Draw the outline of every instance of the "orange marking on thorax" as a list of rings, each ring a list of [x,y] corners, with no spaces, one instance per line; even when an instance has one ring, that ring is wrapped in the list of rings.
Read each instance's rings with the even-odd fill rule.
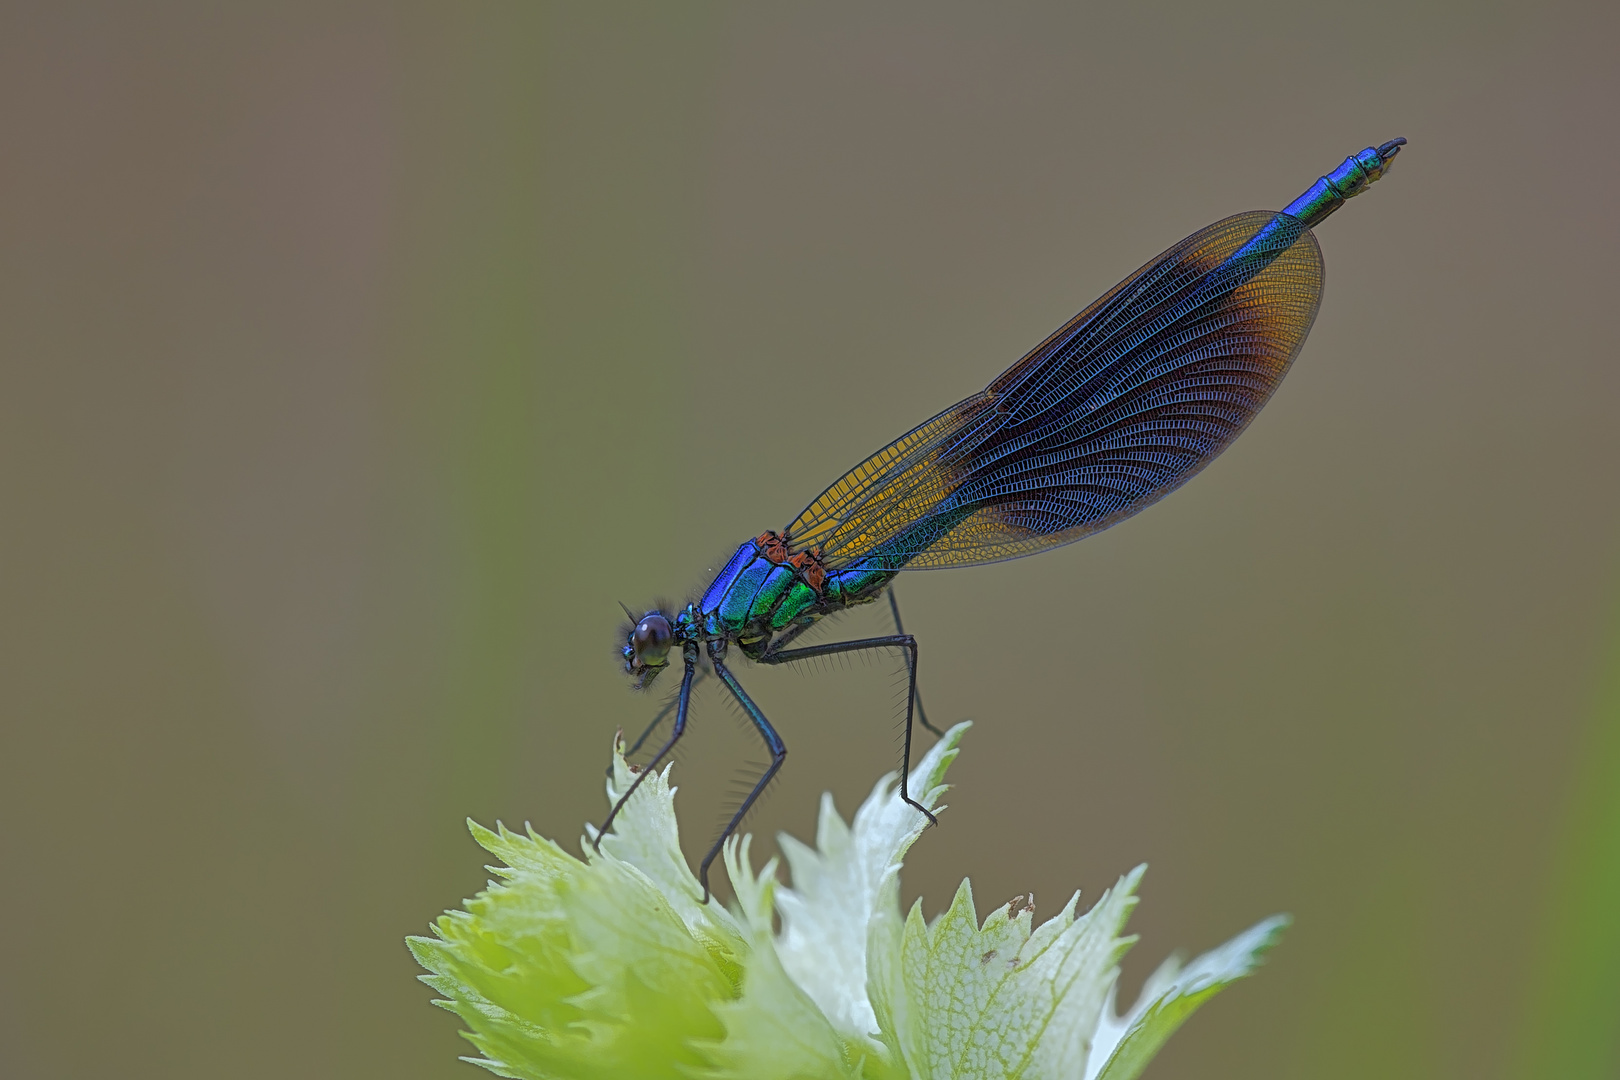
[[[768,530],[754,540],[760,553],[772,563],[792,565],[799,575],[818,595],[822,594],[827,575],[821,560],[823,551],[819,548],[793,553],[786,537]]]
[[[823,591],[826,579],[826,571],[821,562],[821,554],[819,549],[812,549],[792,555],[788,562],[797,569],[804,580],[819,596]]]
[[[791,553],[784,538],[773,531],[766,531],[756,538],[756,544],[760,552],[771,562],[775,564],[780,564],[788,561]]]

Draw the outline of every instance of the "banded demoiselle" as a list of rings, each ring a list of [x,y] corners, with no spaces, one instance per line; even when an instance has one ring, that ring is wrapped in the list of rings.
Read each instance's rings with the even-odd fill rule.
[[[703,658],[754,724],[773,758],[702,861],[699,875],[707,898],[709,865],[785,760],[786,744],[725,663],[730,646],[757,663],[776,665],[865,650],[898,649],[906,661],[909,682],[899,797],[933,822],[935,817],[906,790],[914,716],[932,731],[917,695],[918,642],[904,631],[891,589],[895,634],[793,648],[787,646],[822,618],[877,600],[902,570],[969,566],[1026,556],[1082,539],[1142,510],[1191,478],[1236,439],[1276,389],[1302,347],[1323,297],[1323,260],[1312,229],[1383,175],[1406,140],[1399,138],[1354,154],[1279,212],[1248,212],[1223,219],[1185,238],[1096,300],[990,383],[987,388],[917,426],[857,465],[820,494],[787,527],[745,541],[700,598],[677,611],[649,610],[628,628],[623,661],[637,689],[649,686],[678,647],[685,667],[680,691],[630,749],[633,754],[674,708],[673,731],[595,832],[596,845],[640,782],[668,755],[686,730],[692,687]]]

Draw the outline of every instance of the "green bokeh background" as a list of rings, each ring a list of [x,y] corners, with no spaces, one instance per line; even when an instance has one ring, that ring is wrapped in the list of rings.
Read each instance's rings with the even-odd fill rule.
[[[568,841],[603,811],[601,771],[614,729],[643,723],[652,702],[627,693],[613,655],[618,606],[685,595],[744,537],[781,525],[859,456],[980,386],[1082,305],[1183,234],[1237,210],[1280,206],[1348,153],[1399,134],[1412,140],[1391,177],[1321,228],[1330,284],[1310,344],[1276,400],[1232,451],[1171,500],[1092,541],[1035,560],[902,580],[927,700],[938,720],[974,719],[948,815],[917,847],[904,887],[938,912],[966,873],[985,904],[1034,888],[1044,911],[1149,861],[1127,991],[1173,946],[1205,948],[1278,909],[1298,921],[1261,976],[1223,995],[1176,1037],[1149,1077],[1605,1078],[1620,1073],[1620,353],[1614,321],[1619,20],[1612,5],[1186,3],[1138,6],[527,7],[520,5],[6,5],[0,9],[0,705],[0,1073],[8,1077],[472,1077],[453,1017],[431,1009],[401,940],[485,880],[463,818],[530,822]],[[753,831],[810,834],[816,793],[830,787],[847,813],[895,757],[895,667],[883,662],[813,674],[743,670],[793,752]],[[707,692],[677,771],[689,853],[700,853],[755,742]]]

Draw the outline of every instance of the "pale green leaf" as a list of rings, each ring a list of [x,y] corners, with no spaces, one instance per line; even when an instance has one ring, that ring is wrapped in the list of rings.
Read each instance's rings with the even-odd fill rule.
[[[976,918],[970,883],[963,881],[950,908],[930,926],[925,926],[918,903],[905,921],[899,966],[885,973],[901,985],[888,988],[896,1039],[907,1066],[919,1080],[998,1080],[1015,1077],[1073,1076],[1086,1057],[1095,1023],[1117,973],[1117,960],[1129,943],[1117,935],[1135,901],[1132,892],[1141,872],[1139,868],[1106,894],[1086,916],[1076,919],[1077,893],[1057,916],[1031,932],[1033,905],[1021,897],[993,910],[981,925]]]
[[[493,869],[500,879],[467,903],[465,912],[449,912],[434,924],[435,938],[411,938],[412,953],[432,974],[425,978],[472,1030],[467,1037],[484,1055],[467,1059],[499,1075],[536,1080],[624,1076],[681,1078],[708,1063],[693,1041],[724,1034],[713,1006],[734,996],[748,945],[731,914],[680,893],[668,894],[638,866],[617,857],[604,843],[604,855],[584,864],[546,839],[471,825],[475,838],[507,864]],[[634,826],[649,819],[672,793],[651,776],[633,802],[643,813],[628,816]],[[658,871],[655,832],[632,851]],[[687,926],[688,917],[703,927],[700,935]]]
[[[1255,971],[1264,953],[1274,946],[1291,920],[1283,914],[1267,919],[1182,968],[1175,957],[1168,959],[1145,984],[1136,1005],[1125,1017],[1114,1016],[1112,993],[1098,1030],[1095,1056],[1086,1073],[1086,1080],[1134,1080],[1169,1037],[1193,1011],[1228,984]]]
[[[897,797],[895,776],[882,778],[847,827],[824,796],[814,849],[784,836],[794,887],[778,885],[776,859],[754,874],[747,836],[727,844],[724,863],[737,899],[732,911],[704,897],[681,852],[668,769],[646,775],[596,854],[586,842],[584,862],[538,835],[468,824],[478,842],[501,860],[486,891],[435,921],[432,937],[408,940],[429,984],[462,1020],[481,1057],[467,1059],[498,1075],[529,1080],[988,1080],[1130,1080],[1188,1013],[1227,982],[1248,972],[1284,922],[1272,919],[1184,968],[1169,961],[1149,982],[1136,1009],[1117,1018],[1112,1003],[1120,956],[1132,940],[1120,936],[1142,870],[1129,874],[1082,917],[1074,897],[1057,916],[1035,927],[1032,901],[1021,897],[978,921],[967,881],[943,916],[927,926],[918,905],[901,918],[898,875],[903,857],[927,820]],[[908,779],[914,797],[935,810],[966,724],[956,726],[924,756]],[[636,780],[616,741],[609,802]]]
[[[896,772],[882,776],[855,816],[853,831],[838,814],[829,793],[822,796],[814,850],[784,833],[778,842],[791,870],[793,887],[780,890],[776,904],[783,926],[775,945],[783,967],[845,1037],[879,1047],[873,1036],[879,1027],[867,994],[868,931],[887,894],[893,894],[904,854],[928,825],[927,818],[898,797]],[[907,780],[912,797],[936,812],[938,799],[949,789],[942,782],[970,722],[955,725],[925,754]],[[898,915],[898,901],[889,897],[886,901]]]
[[[771,943],[777,863],[771,859],[757,877],[750,870],[748,855],[750,839],[728,841],[724,853],[726,868],[754,946],[739,999],[719,1005],[716,1011],[726,1030],[724,1040],[700,1044],[716,1067],[698,1074],[716,1080],[854,1080],[859,1076],[864,1050],[844,1043],[813,1000],[785,971]]]
[[[702,887],[690,869],[679,846],[679,832],[674,806],[675,788],[668,783],[670,765],[660,773],[648,774],[619,814],[611,832],[601,838],[601,855],[637,868],[657,888],[690,931],[722,954],[732,951],[733,945],[742,935],[741,929],[721,904],[711,896],[705,904]],[[614,739],[612,772],[605,789],[611,807],[640,773],[631,771],[623,756],[624,745],[621,739]],[[595,838],[596,828],[590,825],[581,847],[592,857],[590,841]],[[722,962],[733,962],[734,958],[721,955]]]

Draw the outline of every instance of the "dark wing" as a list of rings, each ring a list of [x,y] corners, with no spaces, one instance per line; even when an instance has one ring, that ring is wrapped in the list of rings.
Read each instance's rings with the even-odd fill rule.
[[[870,560],[894,569],[963,566],[1017,557],[1081,539],[1136,513],[1189,479],[1230,444],[1269,399],[1303,345],[1320,303],[1324,269],[1312,232],[1288,215],[1253,212],[1230,217],[1189,236],[1105,294],[991,383],[989,388],[932,418],[860,464],[821,494],[785,531],[795,548],[820,547],[829,568]]]

